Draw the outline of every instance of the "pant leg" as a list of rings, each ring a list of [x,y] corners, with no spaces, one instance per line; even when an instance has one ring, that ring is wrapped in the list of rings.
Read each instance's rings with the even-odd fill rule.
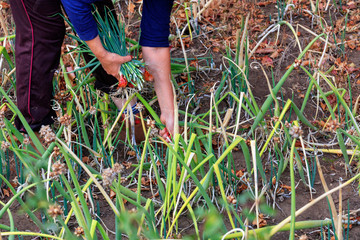
[[[170,34],[169,28],[171,12],[173,4],[173,0],[143,0],[143,5],[141,25],[140,45],[148,47],[169,47],[169,43],[168,38]]]
[[[37,131],[42,125],[47,125],[53,123],[53,117],[56,116],[51,107],[51,101],[53,94],[53,87],[52,82],[55,70],[58,68],[62,42],[65,34],[65,29],[64,22],[61,16],[56,14],[61,12],[59,0],[10,0],[10,2],[16,27],[15,53],[16,71],[16,86],[17,104],[19,109],[33,130]],[[17,128],[24,131],[23,127],[18,117],[15,121]]]

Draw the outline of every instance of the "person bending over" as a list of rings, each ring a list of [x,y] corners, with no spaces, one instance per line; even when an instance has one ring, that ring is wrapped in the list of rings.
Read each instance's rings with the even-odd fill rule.
[[[52,82],[54,73],[58,67],[62,44],[65,33],[64,19],[57,13],[61,13],[61,2],[79,37],[87,43],[93,53],[100,62],[103,67],[96,70],[94,74],[96,79],[95,87],[106,92],[111,91],[110,87],[118,81],[121,64],[131,60],[131,56],[122,56],[109,52],[103,47],[98,35],[97,26],[92,14],[92,4],[103,6],[112,6],[112,0],[60,0],[10,0],[11,6],[16,27],[15,53],[16,69],[16,91],[18,107],[33,130],[38,131],[42,125],[50,125],[56,115],[51,107],[52,91]],[[170,17],[173,0],[143,0],[140,43],[143,53],[143,57],[150,73],[154,76],[154,86],[158,99],[161,111],[160,119],[166,128],[159,133],[166,138],[168,133],[173,134],[174,128],[174,98],[170,76],[170,51],[168,42]],[[15,123],[19,130],[25,131],[20,121],[16,118]]]

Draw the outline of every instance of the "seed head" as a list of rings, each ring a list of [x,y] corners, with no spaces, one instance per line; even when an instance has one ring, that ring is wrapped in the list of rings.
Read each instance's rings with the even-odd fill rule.
[[[155,120],[153,120],[147,119],[147,127],[155,128]]]
[[[119,163],[115,163],[113,169],[114,172],[117,173],[121,173],[122,172],[124,167],[120,164]]]
[[[237,202],[236,198],[235,197],[230,195],[231,196],[227,196],[227,201],[232,204],[236,204]]]
[[[103,180],[103,184],[105,187],[110,186],[118,174],[122,172],[124,167],[118,163],[115,163],[113,168],[108,168],[103,171],[102,176]]]
[[[108,168],[104,170],[102,174],[103,181],[103,185],[106,187],[110,186],[114,180],[116,176],[116,173],[112,170],[114,169]]]
[[[5,151],[11,146],[9,142],[5,141],[3,141],[1,145],[1,149],[4,151]]]
[[[144,105],[140,103],[137,103],[135,107],[135,109],[139,110],[140,112],[144,109]]]
[[[45,125],[43,125],[40,130],[39,132],[41,137],[43,138],[46,144],[50,144],[51,142],[55,141],[56,137],[56,135],[50,127],[49,125],[43,126]]]
[[[97,110],[96,107],[92,106],[91,106],[89,110],[89,112],[91,115],[95,115]]]
[[[83,228],[79,226],[79,227],[76,228],[74,232],[74,234],[78,237],[82,236],[83,234],[84,236],[84,229]]]
[[[303,130],[302,132],[301,127],[293,126],[292,126],[289,131],[289,133],[292,137],[296,138],[300,137],[303,133]]]
[[[216,133],[216,129],[217,130],[216,126],[212,126],[212,132],[215,133]]]
[[[302,61],[301,59],[295,59],[294,64],[294,68],[297,68],[301,65]]]
[[[60,151],[59,147],[55,146],[53,149],[54,158],[55,157],[57,157],[61,154]]]
[[[58,204],[53,204],[55,205],[50,205],[48,210],[48,214],[53,218],[55,219],[56,217],[61,215],[63,214],[63,210],[61,208]]]
[[[276,122],[279,120],[279,117],[275,116],[271,118],[271,121]]]
[[[59,118],[59,121],[61,125],[69,126],[71,123],[71,116],[67,115],[69,114],[65,114]]]
[[[23,145],[29,145],[30,143],[30,139],[27,137],[26,136],[23,140]]]
[[[149,138],[149,140],[152,138],[156,137],[158,135],[159,131],[157,128],[151,128]]]
[[[326,124],[325,129],[326,131],[330,132],[334,132],[339,128],[341,128],[341,125],[337,120],[333,119],[335,120],[331,120]]]
[[[47,133],[52,132],[52,130],[49,125],[42,125],[39,131],[41,137],[44,137]]]
[[[6,126],[4,121],[3,118],[0,117],[0,128],[5,128]]]
[[[52,166],[52,172],[50,173],[50,177],[57,177],[62,174],[65,174],[67,170],[65,163],[60,163],[62,162],[59,161],[55,162]]]
[[[46,135],[44,137],[45,142],[48,144],[55,141],[56,137],[55,133],[53,132],[51,132]]]

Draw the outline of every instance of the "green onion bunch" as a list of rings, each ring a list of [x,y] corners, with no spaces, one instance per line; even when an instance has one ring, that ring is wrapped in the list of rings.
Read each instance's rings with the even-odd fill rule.
[[[105,8],[105,17],[102,17],[98,11],[95,10],[94,17],[97,22],[98,26],[98,33],[102,43],[105,49],[110,52],[125,56],[129,55],[129,52],[126,46],[125,29],[125,24],[120,22],[118,24],[114,16],[108,8]],[[134,86],[134,88],[141,90],[143,86],[144,80],[143,73],[140,69],[144,67],[144,64],[138,60],[132,60],[121,65],[120,74],[126,78],[126,80]]]

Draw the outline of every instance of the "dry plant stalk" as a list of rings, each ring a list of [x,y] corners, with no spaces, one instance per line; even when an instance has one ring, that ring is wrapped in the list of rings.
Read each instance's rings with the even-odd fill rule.
[[[215,0],[217,1],[211,0],[207,1],[205,5],[204,0],[201,0],[201,4],[203,7],[197,14],[198,19],[202,13],[210,7],[215,8],[221,4],[222,2],[222,0]],[[207,15],[207,12],[205,12],[205,15]]]
[[[240,43],[239,56],[239,62],[237,63],[242,69],[244,66],[245,61],[244,56],[244,45],[246,38],[247,31],[249,19],[250,18],[250,14],[248,14],[245,21],[243,33],[242,38]],[[238,34],[237,37],[240,37],[240,30],[238,30]]]
[[[5,21],[2,8],[0,5],[0,18],[1,26],[4,32],[6,38],[9,34],[8,33],[8,32]],[[6,43],[6,41],[3,42]]]
[[[251,146],[252,157],[254,169],[254,175],[255,193],[255,205],[256,217],[257,227],[259,230],[259,209],[258,192],[258,183],[257,168],[256,153],[256,149],[255,140],[251,140],[250,142]]]
[[[193,15],[196,16],[197,16],[199,5],[197,1],[198,0],[192,0],[193,5],[192,10],[193,8]]]
[[[335,227],[337,231],[336,232],[338,239],[339,240],[343,240],[342,227],[342,189],[340,189],[339,192],[339,209],[338,213],[339,213],[338,217],[338,221],[336,227]]]
[[[228,125],[234,110],[234,108],[229,108],[226,112],[223,122],[223,126],[226,128]]]
[[[328,192],[329,190],[329,189],[325,180],[322,170],[320,162],[318,158],[318,156],[316,156],[316,162],[319,175],[322,184],[325,192]],[[331,195],[328,196],[330,206],[331,208],[332,216],[334,220],[334,222],[338,222],[337,213],[334,201]],[[337,226],[335,223],[336,230],[338,231]]]

